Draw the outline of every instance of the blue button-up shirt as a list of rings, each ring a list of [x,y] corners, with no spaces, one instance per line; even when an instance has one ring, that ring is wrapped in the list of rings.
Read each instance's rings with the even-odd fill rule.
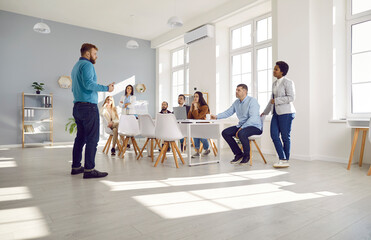
[[[94,66],[89,60],[81,56],[79,60],[75,65],[73,69],[71,74],[72,82],[72,90],[74,97],[74,102],[88,102],[96,104],[98,103],[98,91],[108,91],[108,86],[97,84],[97,77]]]
[[[255,127],[261,130],[262,129],[262,125],[259,112],[260,107],[259,104],[256,99],[248,96],[247,96],[241,101],[238,99],[233,103],[231,107],[222,113],[221,113],[217,115],[217,119],[223,119],[232,116],[235,112],[239,120],[239,122],[237,126],[239,128],[245,128],[251,126]]]

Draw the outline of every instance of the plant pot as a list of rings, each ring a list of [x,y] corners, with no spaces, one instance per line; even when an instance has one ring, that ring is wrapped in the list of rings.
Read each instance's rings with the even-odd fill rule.
[[[37,89],[36,94],[40,94],[40,91],[38,90]]]

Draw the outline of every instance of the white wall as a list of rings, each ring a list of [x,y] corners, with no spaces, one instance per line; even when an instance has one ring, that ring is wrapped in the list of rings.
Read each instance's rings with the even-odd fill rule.
[[[166,48],[158,48],[157,51],[157,71],[156,86],[157,84],[156,105],[156,113],[160,111],[162,101],[167,101],[170,105],[171,103],[171,93],[170,95],[171,89],[171,61],[170,50]]]
[[[194,88],[197,88],[197,91],[206,92],[208,93],[209,100],[208,104],[211,112],[215,113],[216,101],[216,57],[215,38],[206,38],[193,43],[189,47],[189,87],[191,95],[195,92]]]
[[[229,69],[230,64],[229,51],[229,27],[225,25],[219,23],[215,25],[215,32],[216,38],[215,36],[216,46],[216,102],[215,113],[219,113],[226,110],[230,105],[230,99],[227,93],[231,93],[229,78],[230,74]]]
[[[277,27],[275,36],[277,56],[277,60],[287,61],[290,66],[288,77],[292,79],[296,85],[297,96],[294,104],[297,110],[296,118],[293,123],[292,136],[292,158],[315,160],[325,160],[343,162],[348,162],[351,138],[351,131],[342,123],[329,122],[333,117],[333,58],[333,36],[332,16],[333,8],[332,1],[310,0],[278,0],[273,6],[274,15]],[[266,151],[271,152],[272,149],[262,147]],[[346,68],[339,63],[338,69]],[[364,157],[367,163],[368,155]]]

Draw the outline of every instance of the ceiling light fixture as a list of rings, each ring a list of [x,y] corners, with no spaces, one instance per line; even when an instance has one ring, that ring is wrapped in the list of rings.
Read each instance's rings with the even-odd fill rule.
[[[175,16],[173,16],[169,18],[167,23],[169,27],[173,28],[182,27],[183,25],[183,21],[177,16],[176,15],[176,0],[174,0],[174,8]]]
[[[137,49],[139,46],[138,42],[134,40],[129,40],[126,45],[127,48],[130,49]]]
[[[34,31],[40,33],[45,34],[49,34],[51,31],[49,26],[41,20],[41,22],[35,24],[33,28]]]
[[[126,48],[131,49],[135,49],[139,48],[139,46],[138,42],[132,39],[130,40],[126,43]],[[134,15],[130,15],[131,28],[132,26],[133,28],[133,19]]]
[[[167,23],[169,27],[170,26],[172,28],[180,27],[183,26],[183,22],[182,21],[179,17],[175,16],[174,16],[170,18],[169,19]]]

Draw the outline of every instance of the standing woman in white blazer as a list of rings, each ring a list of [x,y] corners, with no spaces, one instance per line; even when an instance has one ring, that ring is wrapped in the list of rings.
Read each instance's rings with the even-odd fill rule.
[[[279,161],[273,165],[276,168],[280,168],[289,167],[290,148],[291,144],[290,136],[291,130],[292,122],[295,117],[295,109],[293,103],[295,99],[295,87],[294,82],[285,77],[289,69],[288,63],[281,61],[277,61],[273,71],[273,75],[276,79],[272,85],[272,97],[264,111],[261,115],[268,115],[271,111],[273,115],[272,117],[270,131],[272,140],[274,144],[277,153],[279,157]],[[281,143],[280,135],[281,135],[282,141]]]
[[[122,109],[121,114],[126,115],[132,115],[136,113],[135,111],[134,104],[136,100],[136,96],[135,98],[134,93],[133,86],[131,85],[127,85],[125,89],[125,95],[121,97],[119,104],[119,105]]]

